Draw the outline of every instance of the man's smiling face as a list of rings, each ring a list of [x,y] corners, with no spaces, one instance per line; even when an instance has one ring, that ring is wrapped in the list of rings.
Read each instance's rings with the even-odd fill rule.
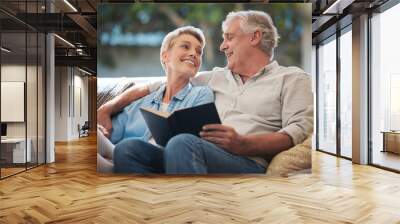
[[[240,19],[234,19],[229,23],[224,31],[223,36],[223,41],[220,46],[220,51],[224,52],[227,59],[227,66],[232,72],[241,74],[240,72],[247,59],[246,58],[252,46],[250,44],[251,34],[245,33],[241,30],[240,23]]]

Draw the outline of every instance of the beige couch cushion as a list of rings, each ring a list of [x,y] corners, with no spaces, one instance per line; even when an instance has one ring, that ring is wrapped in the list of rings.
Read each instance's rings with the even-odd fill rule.
[[[280,153],[273,158],[270,163],[267,169],[267,175],[278,176],[287,176],[291,173],[302,171],[300,172],[310,172],[311,168],[311,162],[312,158],[311,151],[311,136],[304,141],[304,142],[293,147]]]

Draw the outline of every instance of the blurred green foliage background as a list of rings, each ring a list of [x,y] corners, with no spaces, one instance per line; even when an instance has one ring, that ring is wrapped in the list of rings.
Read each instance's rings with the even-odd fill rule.
[[[309,55],[307,51],[311,51],[311,3],[276,3],[272,4],[226,3],[189,3],[185,4],[145,3],[131,4],[100,4],[98,10],[98,77],[118,77],[122,76],[131,77],[164,76],[159,60],[159,49],[163,38],[167,33],[180,26],[191,25],[202,29],[206,37],[206,45],[203,57],[203,62],[201,70],[209,70],[216,66],[224,67],[226,62],[224,54],[219,51],[219,47],[222,41],[221,23],[229,12],[241,10],[261,10],[270,14],[281,37],[278,47],[275,51],[275,59],[282,65],[291,65],[303,68],[309,66],[311,59],[305,58]]]

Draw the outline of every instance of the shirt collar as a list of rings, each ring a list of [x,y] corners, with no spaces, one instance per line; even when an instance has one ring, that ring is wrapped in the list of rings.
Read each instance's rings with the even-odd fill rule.
[[[278,69],[279,67],[279,66],[278,62],[274,60],[275,61],[273,61],[264,67],[265,68],[264,73],[271,73]]]
[[[258,76],[271,74],[273,72],[279,67],[279,65],[275,60],[273,61],[264,67],[258,72],[252,77],[256,77]]]
[[[174,98],[181,101],[187,96],[192,88],[192,86],[189,81],[188,84],[183,88],[174,96],[172,97]],[[155,93],[153,97],[153,102],[160,103],[162,102],[165,90],[166,90],[166,84],[162,84],[158,90]]]
[[[259,76],[271,74],[273,72],[278,68],[279,68],[279,66],[278,62],[274,60],[274,61],[271,62],[264,67],[262,68],[251,77],[250,79],[258,78]],[[231,72],[236,80],[240,80],[241,79],[239,74],[234,74],[236,73]]]

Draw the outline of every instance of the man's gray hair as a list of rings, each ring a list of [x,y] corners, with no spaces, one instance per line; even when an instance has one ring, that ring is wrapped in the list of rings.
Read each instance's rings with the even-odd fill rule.
[[[272,58],[273,58],[275,46],[276,48],[278,44],[279,35],[276,28],[273,23],[271,17],[266,13],[262,11],[248,10],[249,11],[244,11],[230,12],[226,17],[222,24],[222,28],[225,33],[228,25],[232,20],[236,19],[240,19],[240,26],[241,30],[245,33],[250,33],[254,32],[258,30],[262,33],[261,48],[264,52],[268,54]]]
[[[205,39],[203,31],[201,29],[193,27],[194,26],[184,26],[176,29],[168,33],[164,38],[161,45],[160,50],[160,58],[161,64],[164,70],[166,71],[165,65],[163,61],[162,60],[162,53],[170,49],[175,44],[174,40],[178,37],[183,34],[187,34],[191,35],[197,39],[201,44],[202,48],[203,49],[205,45]]]

